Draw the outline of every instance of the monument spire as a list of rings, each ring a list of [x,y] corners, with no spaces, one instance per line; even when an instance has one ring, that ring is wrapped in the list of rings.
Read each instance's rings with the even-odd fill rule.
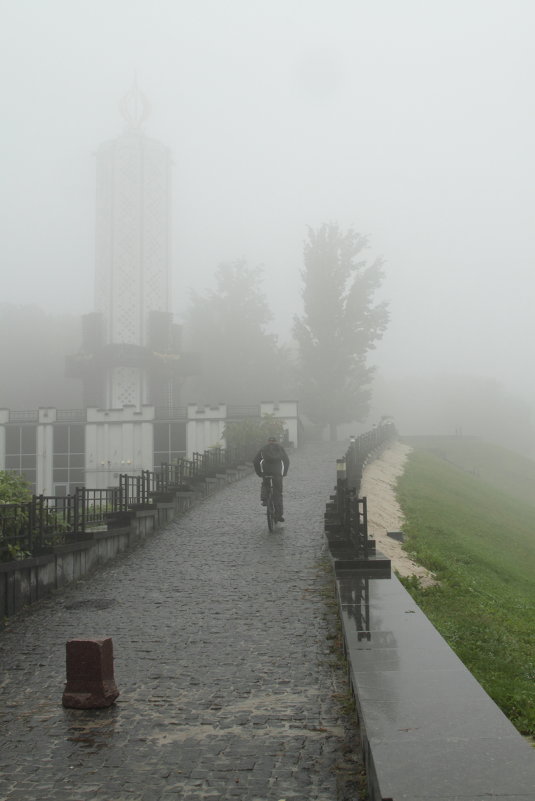
[[[119,107],[122,115],[131,130],[139,130],[148,117],[150,112],[150,105],[147,98],[138,87],[137,76],[135,76],[133,86],[119,102]]]

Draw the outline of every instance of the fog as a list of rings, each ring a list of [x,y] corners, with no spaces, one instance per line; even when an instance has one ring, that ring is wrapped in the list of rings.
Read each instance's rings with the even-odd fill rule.
[[[369,257],[384,256],[386,274],[381,297],[389,301],[391,320],[382,344],[370,355],[381,377],[394,380],[411,375],[454,374],[497,380],[510,392],[531,401],[535,388],[532,360],[535,239],[532,232],[535,193],[533,4],[527,0],[378,0],[270,0],[196,0],[3,0],[0,40],[0,78],[2,95],[0,225],[2,302],[38,305],[48,312],[85,313],[93,308],[95,149],[124,130],[118,103],[136,80],[152,106],[143,131],[169,146],[173,154],[173,309],[181,316],[187,306],[190,288],[200,291],[209,286],[219,263],[240,258],[265,268],[265,292],[275,316],[274,329],[282,340],[289,340],[293,314],[300,311],[300,270],[307,227],[333,221],[369,236]]]

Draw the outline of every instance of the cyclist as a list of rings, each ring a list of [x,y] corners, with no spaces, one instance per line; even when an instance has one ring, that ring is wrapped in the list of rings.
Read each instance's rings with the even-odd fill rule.
[[[275,510],[275,522],[284,522],[283,511],[283,477],[287,475],[290,463],[288,455],[276,437],[270,436],[268,440],[267,444],[260,449],[254,458],[253,463],[256,474],[262,478],[269,475],[272,476],[273,491]],[[264,482],[262,482],[261,489],[261,499],[262,505],[266,505],[264,490]]]

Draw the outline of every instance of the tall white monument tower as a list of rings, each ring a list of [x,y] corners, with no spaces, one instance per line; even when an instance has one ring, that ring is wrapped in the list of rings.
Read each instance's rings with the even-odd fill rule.
[[[126,405],[140,406],[151,402],[150,375],[146,358],[135,359],[135,350],[139,358],[143,356],[143,350],[151,345],[151,312],[170,313],[170,237],[171,159],[168,148],[143,134],[142,127],[148,110],[146,101],[136,84],[120,106],[128,128],[123,135],[100,146],[97,153],[95,310],[103,315],[103,345],[134,346],[121,349],[123,358],[111,359],[106,371],[103,401],[106,408],[120,408]],[[125,358],[129,350],[131,359]]]
[[[167,147],[145,135],[142,128],[148,113],[148,103],[135,84],[120,106],[127,128],[122,135],[101,145],[96,155],[96,231],[95,312],[85,317],[82,352],[71,359],[69,373],[84,378],[84,402],[87,407],[110,409],[148,405],[170,408],[177,405],[179,379],[187,372],[184,355],[180,353],[180,328],[172,323],[170,275],[171,271],[170,234],[171,184],[171,155]]]

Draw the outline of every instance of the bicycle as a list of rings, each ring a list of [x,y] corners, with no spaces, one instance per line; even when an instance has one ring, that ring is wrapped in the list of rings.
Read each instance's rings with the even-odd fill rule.
[[[272,475],[267,475],[263,477],[263,481],[265,490],[265,499],[267,522],[269,531],[272,532],[276,522],[275,509]]]

